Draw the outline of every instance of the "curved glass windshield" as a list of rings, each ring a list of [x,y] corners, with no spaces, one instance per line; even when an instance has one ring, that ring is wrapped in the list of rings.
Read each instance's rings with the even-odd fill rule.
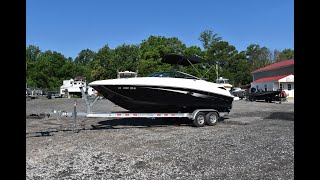
[[[224,84],[228,84],[230,83],[226,80],[220,80],[219,83]]]
[[[193,79],[200,79],[196,77],[189,74],[178,71],[173,71],[171,72],[160,72],[154,73],[148,76],[149,77],[165,77],[178,78]]]

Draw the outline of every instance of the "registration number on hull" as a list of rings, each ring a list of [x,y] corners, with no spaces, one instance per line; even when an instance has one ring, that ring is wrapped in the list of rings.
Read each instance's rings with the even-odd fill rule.
[[[129,90],[135,90],[137,88],[135,87],[118,87],[118,89]]]

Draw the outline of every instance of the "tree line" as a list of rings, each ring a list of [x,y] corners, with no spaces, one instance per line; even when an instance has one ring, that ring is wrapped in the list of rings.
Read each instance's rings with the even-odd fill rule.
[[[138,71],[139,76],[146,76],[155,72],[162,71],[177,70],[185,72],[199,77],[210,68],[201,63],[194,65],[200,73],[200,75],[193,67],[184,67],[163,63],[162,60],[166,54],[177,54],[185,56],[198,56],[213,62],[217,65],[218,69],[214,69],[206,73],[205,77],[208,81],[215,82],[216,78],[216,70],[218,70],[219,75],[229,79],[230,83],[236,86],[249,84],[252,80],[251,72],[257,69],[273,63],[294,58],[294,50],[289,48],[285,49],[281,51],[277,50],[272,51],[266,47],[256,44],[252,44],[247,47],[245,51],[240,52],[232,45],[225,41],[216,33],[211,30],[202,31],[198,39],[202,44],[203,47],[193,46],[187,47],[182,41],[175,37],[151,36],[144,40],[140,44],[132,45],[124,44],[112,49],[107,44],[96,52],[92,50],[88,49],[81,50],[75,59],[67,58],[62,54],[58,52],[49,50],[42,52],[38,46],[29,44],[26,48],[26,80],[28,87],[34,87],[46,89],[58,89],[62,84],[63,80],[71,79],[77,76],[82,76],[86,77],[87,82],[104,79],[112,79],[117,77],[117,71]]]

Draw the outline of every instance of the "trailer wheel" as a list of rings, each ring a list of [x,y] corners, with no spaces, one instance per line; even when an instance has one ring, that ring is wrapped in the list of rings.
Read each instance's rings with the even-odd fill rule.
[[[204,112],[199,112],[198,114],[197,112],[197,116],[196,114],[194,121],[193,119],[193,124],[197,127],[203,127],[205,125],[205,121],[206,117]]]
[[[217,124],[219,116],[218,115],[216,112],[209,112],[206,116],[206,124],[210,126],[213,126]]]

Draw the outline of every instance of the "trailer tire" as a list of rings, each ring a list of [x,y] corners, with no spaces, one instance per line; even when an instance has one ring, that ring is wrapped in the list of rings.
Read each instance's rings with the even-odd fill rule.
[[[197,112],[197,116],[196,114],[194,121],[193,119],[193,124],[197,127],[202,127],[204,126],[206,121],[205,122],[206,117],[204,112],[199,112],[198,114]]]
[[[217,124],[219,117],[217,113],[218,112],[209,112],[206,116],[206,117],[205,121],[206,119],[206,124],[210,126],[213,126]]]

